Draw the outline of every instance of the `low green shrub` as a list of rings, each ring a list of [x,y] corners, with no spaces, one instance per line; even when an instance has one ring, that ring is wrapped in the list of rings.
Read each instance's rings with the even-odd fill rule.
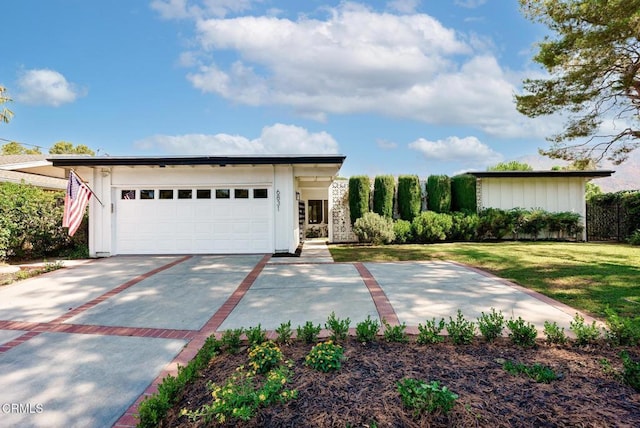
[[[477,233],[478,237],[482,239],[502,239],[507,235],[513,232],[514,226],[513,221],[513,217],[506,211],[494,208],[489,208],[482,210],[479,214],[479,223]]]
[[[267,340],[266,331],[261,328],[261,324],[259,324],[255,327],[252,327],[245,330],[245,335],[246,335],[249,346],[257,345],[262,343]]]
[[[346,319],[342,320],[336,317],[335,312],[332,311],[325,324],[325,328],[329,330],[330,334],[329,338],[333,341],[341,341],[347,338],[351,321],[348,317]]]
[[[430,413],[441,412],[445,414],[449,413],[453,408],[458,397],[458,395],[449,390],[445,385],[441,387],[437,381],[426,382],[421,380],[410,378],[405,378],[397,383],[397,389],[403,404],[408,409],[413,411],[413,416],[417,417],[425,412]]]
[[[451,214],[452,226],[447,238],[454,241],[471,241],[476,239],[479,222],[479,216],[475,213],[455,212]]]
[[[393,226],[393,230],[395,234],[395,243],[402,244],[408,243],[413,241],[413,236],[412,231],[411,222],[399,219],[394,222]]]
[[[558,212],[556,213],[549,213],[547,219],[547,226],[550,236],[554,233],[556,234],[555,238],[559,239],[563,237],[575,237],[582,232],[584,228],[581,223],[581,218],[580,214],[572,212]]]
[[[637,229],[632,233],[628,239],[628,243],[632,245],[640,245],[640,229]]]
[[[167,375],[160,384],[156,393],[144,399],[140,404],[138,408],[138,412],[139,420],[138,427],[143,428],[148,428],[157,427],[165,416],[167,411],[176,403],[179,398],[180,393],[184,388],[186,384],[192,381],[200,370],[208,365],[211,360],[221,349],[222,343],[211,336],[205,340],[204,344],[194,359],[190,361],[186,367],[179,366],[177,376]]]
[[[535,382],[542,383],[549,383],[560,378],[560,376],[553,371],[553,369],[545,365],[539,363],[535,363],[529,366],[525,364],[506,361],[503,365],[503,369],[509,373],[514,375],[523,374],[534,380]]]
[[[310,321],[308,321],[302,326],[297,326],[297,339],[303,341],[308,344],[314,343],[317,341],[319,334],[321,330],[321,324],[315,325]]]
[[[606,322],[607,328],[605,335],[608,340],[615,345],[630,346],[640,343],[640,316],[633,319],[619,316],[616,312],[608,308],[605,310],[606,316]]]
[[[223,347],[226,352],[234,354],[238,352],[241,344],[241,337],[244,332],[244,328],[239,328],[237,329],[230,329],[223,332],[221,339],[221,343]]]
[[[536,240],[539,236],[542,231],[547,227],[548,215],[546,211],[539,209],[535,209],[524,214],[520,228],[520,232],[529,235],[532,239]]]
[[[430,344],[435,344],[444,341],[444,336],[441,334],[445,326],[445,321],[442,317],[439,322],[436,322],[435,316],[432,320],[426,320],[425,325],[419,323],[418,326],[419,333],[417,337],[416,342],[423,345]]]
[[[575,334],[576,338],[576,343],[578,346],[582,346],[594,343],[601,337],[600,330],[596,325],[594,320],[591,325],[586,324],[583,317],[580,314],[576,313],[575,317],[570,323],[570,330]]]
[[[291,322],[290,320],[285,323],[281,323],[275,330],[277,336],[275,340],[277,343],[284,344],[288,344],[292,343],[292,338],[293,332],[291,328]]]
[[[446,325],[447,332],[452,342],[457,345],[468,344],[472,343],[475,336],[475,324],[472,322],[465,319],[461,311],[458,308],[456,319],[449,317],[449,321]]]
[[[453,224],[451,216],[447,214],[441,214],[430,211],[426,211],[419,214],[412,222],[412,230],[415,240],[420,243],[430,243],[445,240],[451,229]]]
[[[282,352],[275,342],[271,341],[266,341],[254,345],[249,352],[249,366],[257,373],[262,374],[266,373],[277,366],[283,360],[283,356]]]
[[[359,342],[365,343],[374,342],[378,333],[380,326],[377,320],[372,320],[369,314],[366,320],[356,324],[356,337]]]
[[[623,364],[622,378],[624,383],[630,386],[637,391],[640,392],[640,361],[637,362],[632,360],[627,352],[623,350],[620,354]]]
[[[395,238],[393,221],[389,218],[380,216],[381,215],[371,212],[367,212],[360,218],[355,221],[353,228],[353,232],[358,238],[359,242],[368,243],[372,243],[375,245],[387,244],[392,242]]]
[[[384,339],[388,342],[392,342],[405,343],[409,341],[408,337],[406,333],[406,325],[404,322],[400,325],[392,326],[383,318],[382,322],[384,326],[384,330],[383,335]]]
[[[487,315],[483,311],[477,321],[478,328],[486,341],[490,342],[501,336],[505,325],[505,319],[501,311],[496,312],[495,308],[491,308],[491,312]]]
[[[557,344],[562,345],[567,342],[567,337],[564,331],[564,328],[559,326],[556,322],[551,323],[548,321],[544,321],[544,333],[546,337],[546,343],[551,344]]]
[[[314,369],[325,373],[331,371],[339,370],[344,357],[344,349],[339,345],[332,343],[334,342],[330,340],[318,344],[313,347],[305,358],[305,363],[310,367]]]
[[[284,388],[291,378],[291,372],[285,367],[279,367],[269,372],[263,379],[256,376],[254,372],[246,371],[242,366],[223,384],[219,385],[215,383],[208,384],[213,400],[210,404],[205,404],[197,410],[191,411],[183,408],[180,415],[186,415],[190,420],[195,421],[202,419],[207,425],[214,420],[221,424],[240,420],[247,421],[253,418],[258,409],[277,403],[284,403],[297,397],[297,391]]]
[[[507,327],[510,332],[509,337],[514,345],[525,347],[534,347],[536,344],[537,331],[535,325],[524,320],[520,317],[516,319],[511,319],[507,321]]]

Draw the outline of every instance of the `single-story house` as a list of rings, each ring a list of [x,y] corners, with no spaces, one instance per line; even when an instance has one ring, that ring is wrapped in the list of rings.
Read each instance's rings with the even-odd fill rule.
[[[20,184],[28,184],[48,190],[64,190],[67,186],[67,181],[64,176],[64,170],[53,167],[51,162],[48,161],[46,155],[2,155],[0,158],[0,182],[8,182]]]
[[[89,204],[89,252],[92,257],[104,257],[120,254],[267,253],[294,253],[299,245],[305,223],[326,221],[329,188],[346,158],[342,155],[268,155],[264,156],[177,156],[169,157],[57,156],[48,158],[53,166],[67,171],[72,170],[89,185],[95,194]],[[320,201],[309,205],[307,201]]]

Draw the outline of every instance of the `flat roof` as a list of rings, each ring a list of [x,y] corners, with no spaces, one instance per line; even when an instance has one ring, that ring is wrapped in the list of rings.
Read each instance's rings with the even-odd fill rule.
[[[309,164],[342,164],[347,156],[341,155],[240,155],[216,156],[204,156],[199,156],[98,156],[54,156],[47,158],[56,167],[103,166],[158,166],[181,165],[254,165]]]
[[[612,170],[564,170],[560,171],[548,170],[540,170],[536,171],[473,171],[465,173],[480,178],[500,178],[504,177],[509,178],[538,177],[583,177],[588,178],[605,177],[609,177],[616,172]]]

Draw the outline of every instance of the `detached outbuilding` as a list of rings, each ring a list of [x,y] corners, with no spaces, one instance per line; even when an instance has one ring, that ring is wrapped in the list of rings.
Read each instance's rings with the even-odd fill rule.
[[[585,197],[586,183],[593,179],[611,176],[615,172],[610,170],[587,170],[583,171],[493,171],[471,172],[467,173],[476,177],[476,193],[478,210],[489,208],[496,208],[506,210],[515,208],[534,209],[540,208],[550,212],[572,212],[580,215],[584,229],[582,240],[586,240],[586,202]]]
[[[89,206],[89,252],[92,257],[103,257],[119,254],[272,253],[294,253],[298,247],[307,214],[303,202],[306,192],[322,200],[328,199],[328,188],[343,164],[345,155],[276,156],[188,156],[166,157],[101,157],[57,156],[49,159],[55,167],[73,170],[92,188],[98,198],[91,198]]]

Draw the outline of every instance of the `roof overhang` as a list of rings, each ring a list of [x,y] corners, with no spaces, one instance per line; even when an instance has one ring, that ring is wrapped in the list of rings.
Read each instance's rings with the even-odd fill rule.
[[[542,171],[473,171],[465,173],[475,176],[477,178],[554,178],[571,177],[594,178],[609,177],[616,172],[612,170],[578,170],[562,171],[544,170]]]
[[[257,165],[334,165],[342,166],[346,156],[342,155],[267,155],[263,156],[251,155],[231,155],[229,156],[158,156],[141,157],[121,156],[117,157],[111,156],[94,157],[84,156],[56,156],[48,159],[55,167],[99,167],[122,166],[156,166],[160,167],[173,166],[191,166],[202,165],[221,166],[244,165],[248,166]]]

